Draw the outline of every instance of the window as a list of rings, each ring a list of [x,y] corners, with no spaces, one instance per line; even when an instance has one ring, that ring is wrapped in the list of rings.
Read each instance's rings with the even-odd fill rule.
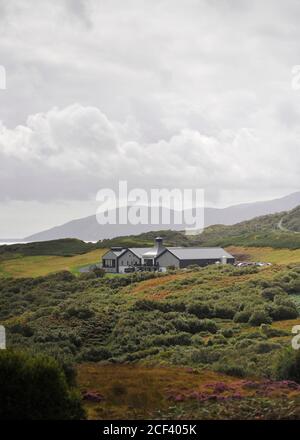
[[[113,259],[104,259],[103,262],[104,264],[103,265],[104,267],[113,268],[115,267],[115,260]]]

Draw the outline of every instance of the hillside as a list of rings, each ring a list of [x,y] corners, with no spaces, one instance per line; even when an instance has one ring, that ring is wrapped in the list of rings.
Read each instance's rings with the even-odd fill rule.
[[[286,212],[260,217],[232,226],[217,225],[206,228],[201,235],[187,236],[179,231],[157,231],[100,241],[96,243],[88,243],[75,239],[65,239],[31,243],[0,246],[0,276],[9,277],[41,276],[50,273],[62,270],[67,270],[77,274],[83,267],[99,263],[101,256],[106,249],[113,246],[134,247],[143,247],[152,246],[155,237],[160,234],[164,239],[165,246],[221,246],[226,248],[240,259],[243,255],[250,259],[282,263],[289,259],[294,262],[300,261],[298,254],[300,247],[300,234],[287,229],[286,225],[296,230],[299,219],[299,208],[290,212]],[[270,252],[271,248],[278,249],[279,252]],[[294,255],[290,254],[294,249]],[[253,247],[253,251],[248,250]]]
[[[277,367],[281,358],[290,356],[291,327],[299,323],[299,314],[294,297],[299,297],[300,266],[293,265],[289,268],[273,266],[265,269],[251,268],[240,269],[229,266],[210,267],[159,275],[148,273],[101,279],[83,274],[78,277],[66,272],[35,279],[0,279],[0,323],[6,327],[8,346],[30,352],[51,354],[65,362],[76,362],[79,374],[79,382],[88,416],[93,419],[134,418],[233,418],[292,418],[299,413],[300,385],[283,379],[289,379]],[[295,403],[291,409],[289,403],[289,395]]]
[[[201,234],[185,236],[181,231],[160,231],[146,233],[134,236],[124,237],[117,237],[111,240],[104,240],[98,243],[97,246],[106,248],[117,245],[126,247],[141,246],[147,246],[152,244],[154,237],[158,234],[165,238],[165,243],[170,246],[220,246],[224,247],[231,246],[249,246],[283,248],[296,249],[300,247],[300,235],[296,234],[292,231],[292,227],[296,228],[300,220],[300,207],[289,212],[283,212],[259,217],[230,226],[222,225],[216,225],[205,228]],[[279,226],[282,221],[288,219],[291,230],[282,230]]]
[[[286,229],[290,231],[299,232],[300,232],[300,206],[298,206],[283,217],[281,225]]]
[[[167,226],[166,224],[150,225],[145,224],[133,225],[129,224],[125,225],[114,224],[116,225],[99,225],[96,220],[96,215],[74,220],[61,225],[32,235],[24,238],[24,241],[39,241],[52,240],[66,238],[76,238],[87,241],[96,241],[121,236],[136,235],[153,230],[169,229],[176,230],[183,230],[185,225],[178,225],[171,222]],[[239,204],[220,209],[216,208],[206,207],[204,211],[204,219],[206,227],[217,224],[231,225],[261,216],[283,211],[288,211],[300,205],[300,192],[297,192],[281,198],[259,202]],[[164,208],[165,213],[169,213],[172,220],[174,211]],[[118,210],[116,210],[116,215],[118,219]]]

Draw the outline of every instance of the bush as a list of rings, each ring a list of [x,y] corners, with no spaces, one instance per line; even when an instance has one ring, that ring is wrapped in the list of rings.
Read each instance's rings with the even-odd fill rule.
[[[182,332],[174,335],[168,335],[170,334],[165,335],[157,336],[150,338],[150,342],[151,346],[164,346],[185,345],[190,345],[191,343],[191,335],[187,333]]]
[[[81,360],[84,361],[88,361],[95,362],[109,359],[112,355],[110,351],[104,347],[94,347],[90,348],[85,348],[82,353],[81,356]]]
[[[106,272],[105,271],[103,268],[94,267],[96,268],[93,268],[92,272],[95,274],[96,278],[102,278],[104,277]]]
[[[218,372],[219,372],[232,376],[236,377],[241,378],[247,377],[249,373],[248,372],[246,369],[238,365],[230,364],[226,365],[220,365],[216,368]]]
[[[290,333],[280,329],[273,328],[269,325],[265,324],[262,324],[260,330],[262,334],[263,335],[264,335],[268,338],[278,337],[282,336],[286,336],[290,334]]]
[[[219,305],[221,306],[216,306],[214,309],[214,316],[218,318],[225,319],[233,319],[233,318],[235,315],[235,311],[232,307],[223,305]]]
[[[249,320],[251,316],[251,312],[249,311],[244,310],[237,312],[234,316],[234,322],[239,323],[247,323]]]
[[[282,289],[279,287],[270,287],[272,288],[267,288],[262,291],[261,294],[262,297],[267,300],[273,301],[276,295],[279,295],[284,293],[283,289]]]
[[[257,342],[259,343],[255,344],[254,348],[253,348],[255,353],[259,354],[263,354],[268,353],[274,350],[280,349],[282,345],[278,344],[265,342]]]
[[[207,347],[203,348],[197,349],[194,349],[191,353],[191,359],[192,363],[201,364],[211,364],[219,360],[220,356],[220,352],[219,352],[215,349],[211,349]]]
[[[273,306],[270,312],[270,316],[276,321],[281,320],[285,320],[294,319],[298,317],[298,312],[296,308],[282,305],[278,305],[280,306]]]
[[[230,338],[234,336],[234,331],[230,328],[225,329],[227,328],[224,329],[219,332],[226,338]]]
[[[68,318],[75,317],[79,319],[86,319],[90,318],[94,316],[94,312],[93,311],[86,307],[74,306],[76,307],[70,307],[66,310],[65,315]]]
[[[278,358],[277,363],[275,369],[275,375],[278,380],[291,380],[296,382],[300,384],[300,350],[294,350],[291,348],[283,351]]]
[[[196,302],[188,305],[187,310],[188,313],[193,314],[199,318],[208,318],[213,316],[213,312],[210,306],[206,304],[198,302],[196,304]]]
[[[250,325],[255,326],[259,326],[262,324],[268,324],[272,322],[272,320],[265,310],[258,310],[253,312],[248,322]]]
[[[84,412],[81,405],[81,399],[79,394],[74,387],[70,386],[64,371],[54,359],[40,355],[34,357],[23,353],[6,350],[0,352],[0,420],[56,420],[79,419],[84,417]]]

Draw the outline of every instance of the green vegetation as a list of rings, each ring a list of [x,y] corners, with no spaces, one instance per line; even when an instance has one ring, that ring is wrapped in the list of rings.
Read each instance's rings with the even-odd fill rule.
[[[282,226],[287,229],[291,231],[293,231],[300,232],[300,206],[298,206],[298,207],[288,213],[283,217],[282,222]]]
[[[71,256],[85,253],[95,249],[95,245],[92,243],[86,243],[80,240],[69,238],[71,239],[64,239],[24,244],[20,243],[21,244],[4,245],[0,246],[0,256],[8,256],[9,254],[13,255],[32,256],[50,255],[61,256]]]
[[[26,408],[30,408],[32,418],[83,418],[78,396],[74,390],[73,374],[64,366],[77,364],[79,384],[88,418],[133,418],[216,419],[225,418],[288,419],[299,418],[300,397],[299,354],[290,349],[293,325],[299,325],[300,297],[300,259],[299,234],[279,229],[278,224],[285,228],[286,213],[264,217],[232,226],[213,226],[197,236],[187,236],[175,231],[152,232],[138,236],[87,244],[76,240],[66,240],[47,243],[0,248],[0,323],[6,327],[8,344],[15,352],[8,351],[0,356],[0,376],[4,378],[1,368],[14,368],[17,379],[14,386],[19,387],[22,375],[32,385],[19,392],[0,379],[0,418],[14,418],[13,412],[9,412],[5,395],[31,395],[32,408],[15,401],[14,406],[27,419]],[[78,268],[98,262],[107,247],[114,245],[133,246],[151,246],[157,233],[165,237],[166,245],[232,245],[227,249],[241,260],[273,262],[273,266],[261,268],[253,266],[240,268],[227,265],[215,265],[204,268],[194,267],[161,274],[149,272],[115,276],[104,275],[102,269],[80,274]],[[32,371],[52,371],[50,383],[58,390],[58,401],[49,402],[41,384],[45,379]],[[36,394],[32,377],[37,378],[40,392]],[[36,398],[42,403],[36,410]]]
[[[81,402],[81,398],[75,387],[75,377],[71,370],[64,369],[52,358],[40,355],[30,356],[24,353],[9,350],[0,352],[0,420],[24,420],[28,419],[41,420],[66,420],[79,419],[84,417],[84,413]]]
[[[273,377],[272,362],[287,342],[286,333],[275,337],[259,327],[286,320],[295,320],[298,316],[298,311],[292,297],[299,294],[300,271],[298,266],[293,266],[288,269],[270,268],[261,271],[256,268],[239,269],[230,266],[212,267],[193,269],[165,275],[156,275],[152,273],[143,273],[111,278],[99,278],[93,273],[76,277],[67,271],[33,279],[1,279],[0,284],[0,321],[7,329],[9,346],[57,355],[75,362],[108,360],[119,363],[138,360],[198,367],[209,367],[218,371],[225,365],[263,376]]]

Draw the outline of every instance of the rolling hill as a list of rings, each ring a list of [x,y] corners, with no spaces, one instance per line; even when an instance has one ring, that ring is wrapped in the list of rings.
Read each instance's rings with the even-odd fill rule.
[[[132,224],[121,225],[117,224],[113,225],[98,225],[95,215],[87,217],[71,221],[59,226],[32,235],[23,239],[27,242],[53,240],[65,238],[77,238],[86,241],[96,241],[121,236],[136,235],[155,230],[158,231],[164,229],[183,230],[186,226],[172,223],[166,225],[161,222],[157,225],[149,224],[130,225]],[[274,200],[236,205],[221,209],[215,208],[205,208],[204,215],[204,221],[206,227],[217,224],[231,225],[261,216],[284,211],[288,211],[300,205],[300,191],[290,195]],[[170,210],[164,209],[165,214],[169,211],[171,220],[175,211]]]

